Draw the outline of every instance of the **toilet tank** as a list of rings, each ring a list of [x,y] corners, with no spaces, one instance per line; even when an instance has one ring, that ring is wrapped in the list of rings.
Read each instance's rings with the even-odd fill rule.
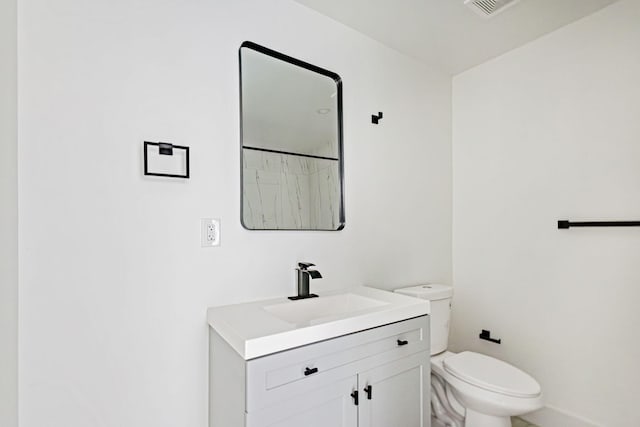
[[[395,292],[406,295],[418,298],[425,299],[430,301],[430,314],[431,356],[443,352],[447,349],[448,343],[451,305],[453,290],[451,286],[439,284],[428,284],[404,288],[396,289]]]

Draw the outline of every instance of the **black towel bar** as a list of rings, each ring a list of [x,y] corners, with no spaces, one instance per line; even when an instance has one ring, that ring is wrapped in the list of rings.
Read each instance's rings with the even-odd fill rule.
[[[621,227],[640,226],[640,221],[597,221],[575,222],[570,221],[566,220],[558,220],[558,229],[568,229],[572,227]]]

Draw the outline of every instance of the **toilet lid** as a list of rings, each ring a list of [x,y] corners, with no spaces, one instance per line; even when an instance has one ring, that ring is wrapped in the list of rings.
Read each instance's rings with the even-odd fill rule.
[[[466,351],[444,359],[443,364],[446,371],[461,380],[484,389],[506,395],[518,397],[534,397],[539,395],[541,391],[540,385],[530,375],[507,363],[491,357],[477,353]]]

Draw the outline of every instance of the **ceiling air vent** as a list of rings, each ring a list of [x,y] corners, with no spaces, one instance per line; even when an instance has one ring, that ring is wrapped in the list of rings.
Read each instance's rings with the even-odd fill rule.
[[[486,18],[492,17],[512,6],[519,2],[521,0],[465,0],[464,4],[473,10],[478,14]]]

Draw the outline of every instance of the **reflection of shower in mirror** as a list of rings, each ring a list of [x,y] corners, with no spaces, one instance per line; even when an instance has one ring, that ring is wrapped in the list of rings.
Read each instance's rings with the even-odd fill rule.
[[[242,187],[242,223],[245,228],[253,230],[338,230],[344,227],[342,141],[342,94],[340,77],[334,73],[246,41],[240,48],[241,82]]]

